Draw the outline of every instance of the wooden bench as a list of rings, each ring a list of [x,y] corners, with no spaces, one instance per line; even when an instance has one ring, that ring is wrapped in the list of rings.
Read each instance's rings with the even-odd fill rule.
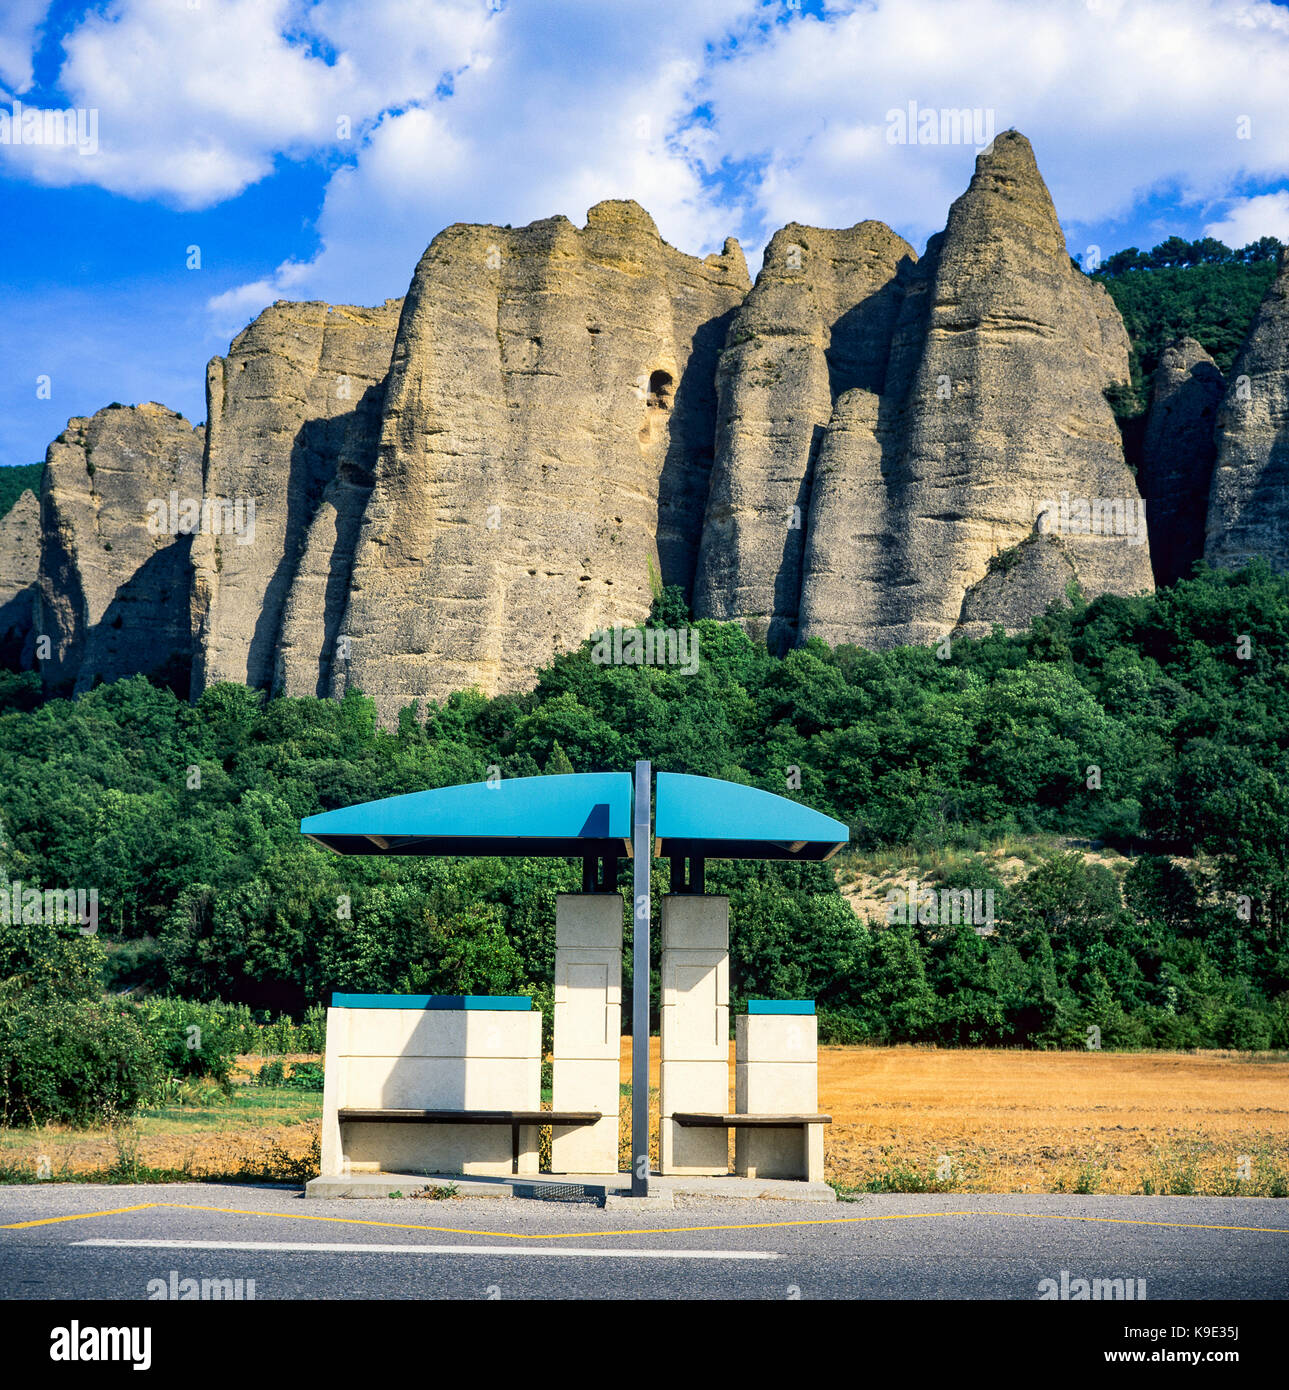
[[[686,1112],[673,1114],[670,1118],[683,1127],[730,1128],[751,1127],[766,1128],[798,1128],[810,1125],[831,1123],[832,1116],[825,1114],[793,1115],[726,1114]]]
[[[595,1123],[602,1118],[601,1112],[536,1110],[519,1111],[386,1109],[341,1108],[337,1111],[339,1123],[412,1123],[510,1125],[512,1141],[512,1174],[519,1174],[520,1127],[551,1125],[582,1125]]]
[[[697,1128],[723,1128],[729,1130],[797,1130],[802,1144],[800,1167],[794,1162],[790,1166],[799,1170],[795,1172],[771,1171],[772,1176],[810,1179],[812,1174],[822,1182],[822,1147],[811,1157],[815,1144],[822,1145],[822,1126],[831,1123],[832,1116],[820,1113],[810,1114],[710,1113],[680,1112],[671,1117],[678,1126]],[[735,1172],[749,1177],[761,1175],[740,1156],[736,1145]]]

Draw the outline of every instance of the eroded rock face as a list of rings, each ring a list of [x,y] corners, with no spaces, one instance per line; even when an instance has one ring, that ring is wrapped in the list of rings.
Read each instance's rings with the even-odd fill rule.
[[[960,617],[954,636],[980,639],[989,635],[996,624],[1007,633],[1022,631],[1053,602],[1064,604],[1073,586],[1078,584],[1077,572],[1059,536],[1039,533],[993,558],[985,575],[968,590],[963,600]]]
[[[337,616],[325,614],[325,595],[348,580],[347,530],[342,526],[328,549],[325,519],[311,548],[310,530],[328,488],[338,487],[328,505],[350,510],[354,501],[343,491],[371,478],[381,403],[401,302],[394,299],[374,308],[278,301],[235,338],[228,356],[211,360],[207,374],[208,442],[204,466],[205,498],[229,502],[242,523],[235,534],[200,533],[192,541],[193,584],[194,686],[199,690],[221,679],[267,688],[275,679],[295,693],[313,693],[329,663]],[[303,558],[302,593],[287,605]],[[282,624],[289,605],[293,616],[286,634]]]
[[[695,614],[739,623],[780,652],[797,641],[803,555],[817,458],[838,395],[850,389],[881,392],[885,386],[893,334],[904,293],[898,269],[917,260],[911,247],[882,223],[869,221],[841,231],[790,224],[772,237],[754,288],[735,315],[719,364],[716,460],[707,507],[694,594]]]
[[[1236,569],[1256,557],[1265,558],[1276,572],[1289,571],[1289,257],[1283,252],[1279,270],[1260,306],[1249,335],[1238,356],[1217,415],[1216,457],[1207,518],[1205,557],[1212,565]]]
[[[149,403],[133,407],[109,407],[88,418],[73,418],[47,452],[41,499],[41,552],[36,630],[50,638],[51,656],[40,664],[47,689],[80,693],[99,683],[142,672],[165,677],[179,689],[186,689],[190,658],[188,536],[179,533],[175,500],[200,498],[204,431],[159,404]]]
[[[1208,500],[1216,455],[1215,422],[1224,389],[1222,375],[1211,357],[1195,339],[1182,338],[1164,350],[1154,377],[1143,442],[1139,481],[1147,506],[1152,561],[1157,584],[1165,585],[1185,576],[1203,553]]]
[[[1104,390],[1127,379],[1127,337],[1107,295],[1072,267],[1052,204],[1025,137],[1007,131],[979,156],[971,186],[951,208],[948,224],[907,279],[884,389],[873,400],[842,400],[822,452],[830,475],[811,500],[800,632],[875,647],[936,641],[958,627],[967,591],[984,579],[991,559],[1043,529],[1062,529],[1061,542],[1085,595],[1150,591],[1154,584],[1138,511],[1140,500]],[[1064,588],[1048,595],[1035,583],[1026,587],[1040,613]]]
[[[1149,591],[1153,582],[1139,495],[1104,390],[1127,379],[1127,334],[1107,292],[1072,268],[1049,196],[1024,137],[1007,131],[978,159],[974,178],[922,258],[880,222],[832,231],[791,224],[775,235],[753,289],[737,242],[702,260],[672,249],[634,202],[599,203],[582,229],[559,217],[517,228],[453,225],[422,256],[406,299],[373,308],[276,303],[208,368],[209,438],[154,405],[75,421],[52,447],[41,514],[40,621],[56,641],[45,679],[63,689],[191,659],[193,693],[225,678],[298,696],[366,690],[387,722],[411,699],[434,700],[471,685],[492,693],[529,687],[537,669],[602,626],[643,620],[658,582],[689,588],[696,615],[737,621],[779,651],[809,636],[876,647],[1021,628],[1077,584],[1084,595]],[[1286,380],[1283,272],[1246,348],[1250,403],[1228,391],[1208,544],[1279,555]],[[1215,388],[1195,345],[1181,344],[1160,372],[1147,471],[1154,501],[1179,539],[1159,552],[1164,575],[1195,550],[1194,482],[1203,472],[1203,401]],[[206,504],[196,535],[151,535],[143,524],[148,499],[173,495]],[[21,594],[22,558],[0,585]]]
[[[371,467],[380,426],[378,418],[371,423],[370,450],[356,451],[342,459],[336,477],[328,485],[307,532],[304,549],[291,584],[283,613],[280,639],[277,647],[274,689],[290,696],[326,696],[331,690],[336,644],[346,609],[357,538],[372,483]]]
[[[355,684],[374,697],[385,716],[413,698],[436,698],[475,684],[490,693],[530,685],[535,669],[605,624],[638,622],[650,611],[650,569],[665,583],[691,583],[711,465],[715,362],[732,311],[748,290],[746,266],[736,243],[701,261],[664,244],[647,214],[633,202],[609,202],[593,207],[582,230],[560,217],[516,229],[457,225],[441,233],[424,254],[412,282],[393,355],[375,480],[359,534],[344,631],[351,657],[332,676],[335,694]]]
[[[0,518],[0,666],[16,669],[30,669],[33,661],[33,619],[37,585],[40,550],[40,504],[34,493],[29,489],[22,493],[10,511]]]
[[[803,568],[800,607],[803,637],[817,637],[832,646],[860,642],[862,634],[879,629],[891,554],[885,530],[888,498],[883,471],[884,454],[893,451],[883,416],[883,398],[877,393],[857,387],[840,396],[821,445],[814,476]]]

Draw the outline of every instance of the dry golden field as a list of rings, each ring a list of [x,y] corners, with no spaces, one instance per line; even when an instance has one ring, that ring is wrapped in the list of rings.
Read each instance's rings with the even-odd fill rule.
[[[1283,1055],[945,1050],[917,1047],[823,1047],[819,1057],[819,1107],[834,1118],[825,1133],[826,1175],[839,1186],[890,1190],[1188,1192],[1289,1196],[1289,1059]],[[623,1082],[628,1081],[630,1040],[624,1038]],[[652,1053],[656,1077],[657,1039]]]
[[[948,1157],[954,1189],[981,1191],[1091,1190],[1118,1192],[1197,1190],[1289,1195],[1289,1059],[1214,1052],[1201,1054],[827,1048],[820,1052],[820,1102],[835,1118],[826,1144],[830,1179],[860,1185],[902,1167],[933,1175]],[[1247,1156],[1247,1178],[1239,1177],[1241,1159]]]
[[[825,1138],[827,1177],[844,1189],[890,1190],[1167,1192],[1289,1196],[1289,1057],[1227,1053],[1066,1053],[888,1047],[829,1047],[820,1049],[820,1107],[835,1118]],[[300,1180],[315,1163],[321,1095],[238,1085],[229,1099],[214,1091],[145,1115],[119,1130],[0,1130],[0,1173],[29,1178],[43,1155],[53,1177],[261,1176]],[[622,1117],[623,1158],[629,1155],[630,1100],[624,1095]],[[630,1038],[623,1040],[622,1082],[630,1083]],[[247,1078],[263,1059],[244,1058],[238,1072]],[[652,1067],[657,1078],[657,1039],[652,1040]]]

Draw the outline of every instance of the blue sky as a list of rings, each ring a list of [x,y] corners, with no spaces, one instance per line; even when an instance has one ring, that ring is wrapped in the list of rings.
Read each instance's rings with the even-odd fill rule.
[[[839,227],[878,217],[922,248],[972,174],[974,145],[891,144],[888,112],[908,107],[992,110],[996,130],[1015,126],[1031,138],[1074,254],[1212,233],[1233,244],[1289,230],[1289,9],[1264,0],[730,0],[238,0],[111,0],[95,5],[6,0],[0,12],[0,111],[77,109],[97,124],[85,151],[20,140],[0,143],[0,197],[7,254],[0,258],[0,294],[9,351],[0,380],[0,465],[36,461],[71,416],[151,398],[203,420],[205,361],[275,297],[370,303],[403,293],[423,246],[454,220],[516,224],[561,212],[579,223],[600,198],[637,197],[675,246],[702,255],[737,235],[755,272],[768,234],[789,220]]]

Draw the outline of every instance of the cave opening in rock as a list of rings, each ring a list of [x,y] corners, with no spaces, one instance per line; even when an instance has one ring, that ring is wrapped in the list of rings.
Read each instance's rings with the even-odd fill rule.
[[[652,408],[670,410],[674,389],[674,381],[670,373],[663,370],[655,370],[650,374],[647,398],[647,405]]]

